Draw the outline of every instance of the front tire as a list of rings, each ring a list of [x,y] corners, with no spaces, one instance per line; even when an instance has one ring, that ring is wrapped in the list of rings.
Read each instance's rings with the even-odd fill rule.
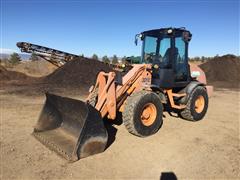
[[[142,90],[138,92],[134,93],[127,98],[126,102],[122,116],[123,118],[123,122],[126,128],[130,133],[140,137],[144,137],[149,136],[156,133],[158,131],[162,124],[163,107],[160,99],[159,96],[152,92]]]
[[[208,97],[206,89],[202,86],[198,86],[192,91],[188,99],[186,106],[186,108],[181,111],[180,112],[180,116],[184,119],[192,121],[198,121],[202,119],[205,115],[207,111],[208,107]]]

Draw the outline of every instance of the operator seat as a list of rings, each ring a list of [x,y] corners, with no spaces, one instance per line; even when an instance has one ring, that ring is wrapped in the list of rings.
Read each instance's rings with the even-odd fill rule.
[[[162,65],[164,68],[171,67],[171,61],[170,61],[172,50],[173,50],[174,57],[173,55],[174,59],[173,58],[174,62],[177,58],[179,54],[178,50],[179,49],[175,47],[172,49],[173,48],[168,48],[165,53],[163,57],[162,64]]]

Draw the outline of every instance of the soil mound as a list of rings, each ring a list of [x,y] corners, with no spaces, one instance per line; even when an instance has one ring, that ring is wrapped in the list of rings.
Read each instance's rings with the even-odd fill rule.
[[[5,68],[4,67],[0,65],[0,82],[13,81],[11,80],[25,81],[31,79],[31,78],[22,73],[14,71],[10,71]]]
[[[21,72],[25,74],[30,76],[39,77],[48,75],[54,71],[57,67],[48,62],[44,60],[40,60],[36,61],[24,61],[17,65],[12,68],[13,71]]]
[[[113,71],[113,67],[102,62],[93,59],[83,58],[77,58],[67,63],[63,66],[57,69],[49,75],[42,77],[34,77],[28,76],[23,73],[8,70],[2,66],[0,66],[0,83],[5,85],[2,88],[7,87],[7,92],[12,93],[18,93],[24,95],[38,95],[43,94],[46,92],[56,93],[63,96],[66,96],[66,94],[77,94],[81,93],[81,95],[88,95],[88,90],[91,85],[95,83],[97,74],[101,71],[110,72],[108,71]]]
[[[74,87],[81,86],[87,86],[87,88],[93,84],[95,83],[96,78],[97,74],[101,71],[110,72],[108,71],[113,71],[112,67],[97,60],[86,58],[79,57],[67,63],[63,66],[56,70],[52,73],[49,75],[45,77],[44,81],[49,84],[54,85],[65,87],[70,86]]]
[[[237,57],[233,55],[224,55],[226,56],[216,57],[201,65],[200,66],[204,71],[206,74],[207,78],[207,82],[210,83],[214,84],[215,83],[220,82],[228,84],[230,84],[237,87],[239,85],[240,79],[240,74],[239,76],[240,68],[240,59]]]

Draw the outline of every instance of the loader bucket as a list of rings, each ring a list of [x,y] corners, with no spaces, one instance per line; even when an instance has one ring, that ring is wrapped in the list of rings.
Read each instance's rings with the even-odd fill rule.
[[[95,108],[90,105],[86,103],[81,101],[46,93],[46,101],[34,130],[33,134],[38,140],[49,148],[70,161],[76,161],[79,159],[95,154],[100,153],[104,151],[107,143],[108,135],[106,130],[102,119],[99,112]]]

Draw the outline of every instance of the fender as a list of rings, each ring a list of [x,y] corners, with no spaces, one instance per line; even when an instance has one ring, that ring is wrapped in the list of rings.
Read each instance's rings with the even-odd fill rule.
[[[193,81],[187,85],[182,91],[181,89],[181,93],[185,93],[188,94],[184,97],[180,99],[180,103],[182,104],[186,104],[188,100],[190,95],[195,88],[199,86],[201,86],[205,87],[205,84],[198,81]]]

